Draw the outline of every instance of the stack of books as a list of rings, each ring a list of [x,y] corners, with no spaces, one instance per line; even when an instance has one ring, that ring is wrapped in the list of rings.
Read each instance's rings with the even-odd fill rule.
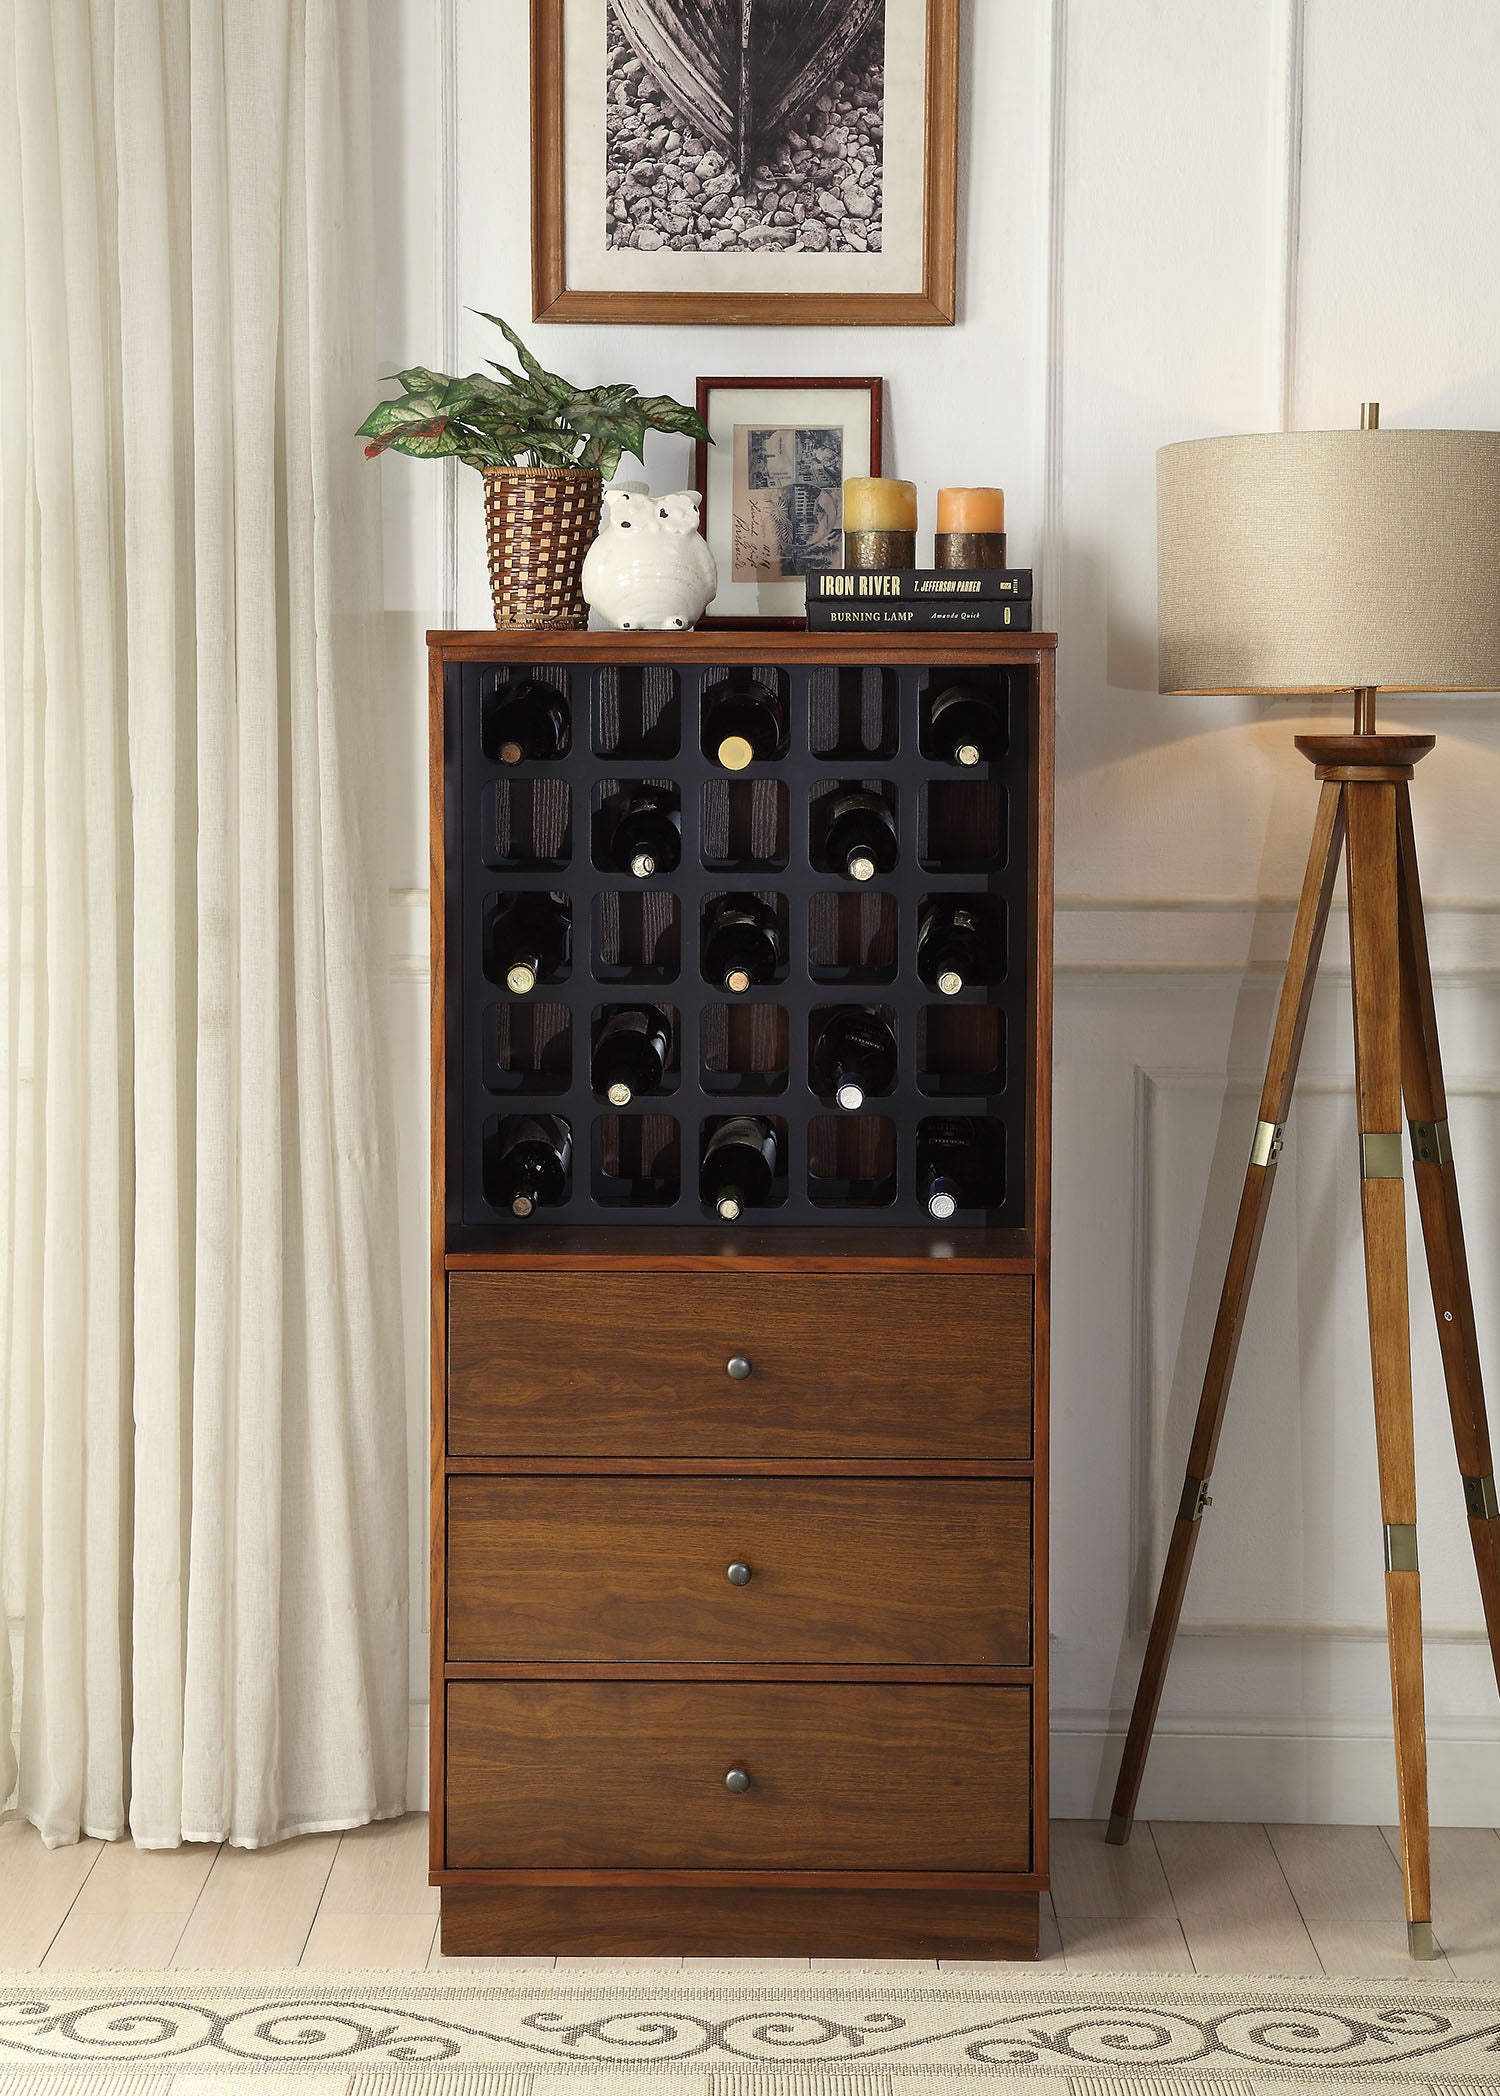
[[[806,579],[807,628],[811,631],[862,629],[888,631],[971,630],[975,631],[1032,630],[1032,571],[1020,569],[949,570],[929,569],[841,570],[809,575]]]

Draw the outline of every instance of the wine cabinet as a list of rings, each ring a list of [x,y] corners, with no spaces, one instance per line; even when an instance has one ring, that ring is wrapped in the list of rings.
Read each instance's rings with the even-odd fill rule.
[[[1046,1424],[1049,1250],[1053,636],[815,634],[718,630],[690,634],[440,633],[430,637],[433,1017],[433,1501],[432,1864],[449,1952],[1034,1955],[1046,1853]]]

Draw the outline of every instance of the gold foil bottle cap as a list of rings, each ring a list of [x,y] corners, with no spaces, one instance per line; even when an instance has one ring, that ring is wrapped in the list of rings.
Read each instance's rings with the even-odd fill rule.
[[[501,744],[499,752],[500,761],[507,765],[518,765],[522,760],[524,753],[520,744],[512,739]]]
[[[724,980],[724,985],[727,990],[736,994],[743,994],[751,987],[751,978],[749,972],[742,967],[735,967],[728,972]]]
[[[630,1086],[621,1080],[608,1085],[607,1094],[609,1102],[617,1107],[629,1104],[633,1095]]]
[[[656,871],[656,861],[653,854],[643,849],[633,854],[630,863],[630,870],[637,878],[647,878]]]
[[[529,1216],[533,1211],[534,1203],[531,1197],[521,1192],[514,1197],[511,1204],[513,1213],[519,1217]]]
[[[956,995],[964,988],[963,977],[956,970],[948,969],[940,972],[937,979],[937,988],[945,995]]]
[[[851,878],[862,882],[870,880],[876,872],[875,861],[866,853],[857,853],[848,861],[848,870]]]
[[[955,752],[957,762],[961,765],[970,767],[978,765],[981,759],[981,753],[977,745],[970,741],[959,745]]]
[[[506,983],[509,990],[516,995],[525,995],[534,989],[537,980],[536,971],[529,963],[516,963],[507,970]]]
[[[736,734],[723,738],[718,747],[718,761],[727,769],[736,771],[743,770],[753,761],[755,753],[750,741],[744,736]]]

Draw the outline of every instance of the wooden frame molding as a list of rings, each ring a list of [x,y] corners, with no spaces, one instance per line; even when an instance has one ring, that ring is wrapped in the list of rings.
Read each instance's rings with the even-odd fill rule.
[[[531,210],[533,319],[551,322],[618,325],[951,326],[956,319],[957,147],[961,0],[927,0],[921,289],[907,292],[624,292],[569,287],[566,274],[564,31],[565,0],[531,0]]]

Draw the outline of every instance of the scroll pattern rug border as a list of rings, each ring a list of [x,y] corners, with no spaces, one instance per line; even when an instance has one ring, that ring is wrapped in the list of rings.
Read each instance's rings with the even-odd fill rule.
[[[17,1973],[0,1975],[0,2096],[16,2087],[60,2091],[86,2070],[89,2088],[132,2096],[211,2076],[226,2083],[297,2079],[382,2096],[423,2088],[438,2096],[568,2096],[638,2089],[652,2076],[691,2096],[909,2096],[913,2088],[1098,2091],[1311,2089],[1494,2089],[1500,2085],[1500,1985],[1477,1982],[1359,1981],[1007,1972],[994,1976],[755,1972],[732,1973],[425,1975],[386,1973]]]

